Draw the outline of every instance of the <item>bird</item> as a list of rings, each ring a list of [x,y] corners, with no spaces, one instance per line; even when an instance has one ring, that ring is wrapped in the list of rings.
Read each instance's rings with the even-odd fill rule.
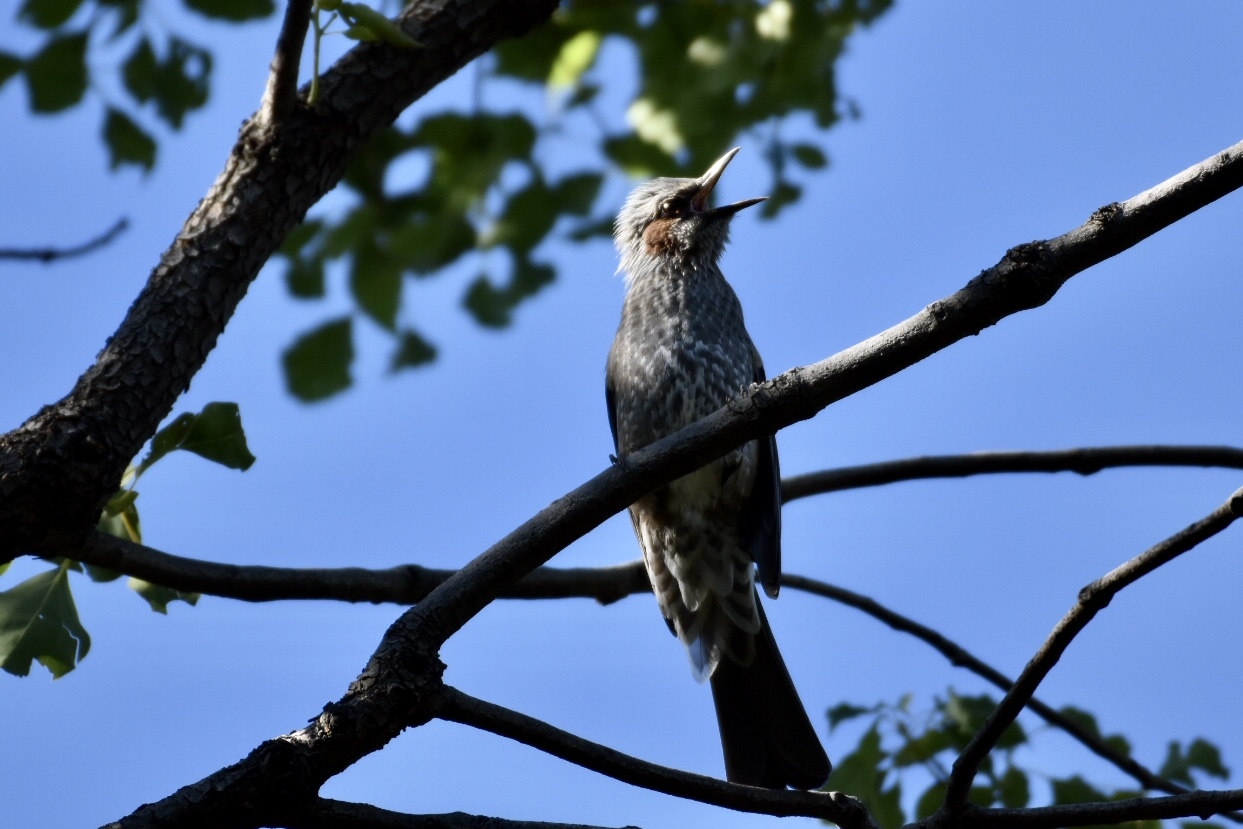
[[[669,629],[685,646],[696,681],[711,683],[728,781],[774,789],[811,789],[823,786],[832,768],[790,677],[759,600],[755,576],[769,598],[777,597],[780,575],[780,473],[775,438],[770,436],[752,441],[641,498],[628,508],[651,585]],[[761,197],[710,208],[712,191],[739,148],[728,151],[699,178],[657,178],[635,188],[626,201],[614,225],[614,240],[627,286],[621,318],[606,364],[606,401],[617,461],[715,411],[752,384],[766,380],[761,358],[745,328],[740,302],[718,267],[735,214],[766,199]]]

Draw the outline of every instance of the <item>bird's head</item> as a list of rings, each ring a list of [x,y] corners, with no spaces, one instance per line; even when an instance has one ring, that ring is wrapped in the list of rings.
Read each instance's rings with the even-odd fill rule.
[[[628,198],[615,224],[614,241],[621,256],[620,269],[632,278],[647,270],[670,266],[681,269],[703,267],[717,264],[727,240],[730,220],[738,211],[765,200],[764,196],[714,208],[709,207],[710,198],[717,181],[739,149],[735,147],[719,159],[699,178],[657,178],[636,188]]]

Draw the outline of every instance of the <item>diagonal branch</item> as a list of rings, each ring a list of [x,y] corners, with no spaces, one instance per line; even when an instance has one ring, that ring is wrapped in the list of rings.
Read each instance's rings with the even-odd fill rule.
[[[857,609],[873,617],[895,630],[912,635],[943,655],[952,665],[971,671],[1005,692],[1012,690],[1013,681],[942,634],[888,608],[871,598],[824,582],[797,575],[787,575],[782,578],[783,587],[807,592]],[[1026,707],[1050,724],[1062,730],[1098,756],[1114,765],[1140,783],[1145,789],[1177,794],[1187,793],[1191,790],[1156,774],[1130,757],[1115,750],[1098,736],[1033,696],[1026,701]],[[1225,815],[1235,822],[1243,822],[1243,816],[1236,813]]]
[[[107,245],[128,228],[128,219],[122,217],[115,222],[113,226],[99,236],[84,243],[68,248],[45,247],[41,248],[0,248],[0,260],[35,260],[47,263],[60,259],[70,258],[83,255]]]
[[[1052,451],[981,452],[962,455],[925,456],[833,469],[788,477],[782,480],[782,493],[785,502],[819,494],[920,479],[965,477],[984,474],[1038,472],[1051,473],[1067,471],[1087,476],[1108,468],[1149,466],[1154,467],[1189,466],[1243,469],[1243,449],[1226,446],[1186,446],[1138,445],[1134,446],[1092,447]]]
[[[1143,552],[1082,589],[1074,607],[1062,618],[981,728],[956,760],[948,782],[944,808],[954,813],[966,807],[970,786],[981,764],[1002,734],[1032,697],[1036,688],[1060,658],[1073,639],[1119,591],[1225,529],[1243,514],[1243,489],[1239,489],[1210,515]]]
[[[876,826],[861,802],[849,796],[834,792],[779,791],[729,783],[712,778],[668,768],[632,757],[584,739],[523,714],[474,698],[446,685],[438,717],[481,729],[516,741],[631,785],[734,810],[780,816],[799,816],[818,817],[850,829]]]
[[[208,825],[238,821],[239,804],[303,801],[327,779],[383,745],[404,728],[433,716],[443,666],[437,655],[442,644],[504,590],[578,538],[648,492],[719,457],[738,445],[812,416],[825,407],[1015,313],[1046,303],[1071,276],[1128,248],[1243,184],[1243,142],[1126,202],[1098,209],[1084,225],[1054,239],[1018,246],[960,290],[892,328],[821,363],[791,371],[752,388],[714,414],[627,457],[624,467],[611,467],[541,511],[437,587],[389,628],[364,670],[342,698],[299,732],[264,743],[244,760],[135,813],[118,826],[154,826],[171,813]],[[0,451],[0,537],[10,544],[29,537],[30,520],[15,527],[27,532],[8,535],[3,507],[12,490]],[[92,522],[128,460],[142,444],[103,442],[112,452],[118,444],[129,448],[106,483],[92,509],[79,517]],[[135,435],[152,432],[158,420],[131,425]],[[79,500],[76,491],[44,493]],[[96,446],[92,456],[109,455]],[[415,57],[433,50],[410,50]],[[107,385],[94,393],[112,394]]]
[[[1008,809],[984,809],[968,806],[956,824],[964,829],[1058,829],[1062,827],[1094,825],[1118,825],[1134,821],[1150,821],[1186,817],[1197,817],[1204,821],[1211,816],[1243,808],[1243,789],[1213,791],[1198,791],[1158,798],[1133,798],[1119,801]]]

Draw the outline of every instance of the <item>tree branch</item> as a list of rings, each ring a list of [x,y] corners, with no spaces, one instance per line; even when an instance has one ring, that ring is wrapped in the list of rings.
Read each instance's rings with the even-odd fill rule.
[[[76,246],[67,248],[46,247],[29,249],[15,248],[0,248],[0,260],[35,260],[47,263],[60,259],[72,258],[86,254],[107,245],[128,228],[128,220],[122,217],[109,229],[98,237]]]
[[[1143,552],[1082,589],[1074,607],[1062,618],[981,728],[956,760],[948,782],[944,809],[954,812],[966,807],[969,789],[981,763],[1032,696],[1036,688],[1060,658],[1073,639],[1118,592],[1168,562],[1222,531],[1243,514],[1243,487],[1210,515]]]
[[[1068,471],[1087,476],[1108,468],[1148,466],[1156,467],[1189,466],[1243,469],[1243,449],[1226,446],[1182,446],[1138,445],[1134,446],[1093,447],[1051,451],[982,452],[960,455],[924,456],[827,470],[784,478],[782,482],[783,500],[787,502],[813,495],[921,479],[965,477],[984,474],[1038,472],[1050,473]]]
[[[1128,201],[1097,210],[1086,224],[1056,239],[1018,246],[956,293],[869,340],[813,366],[795,369],[750,389],[712,415],[627,457],[624,467],[612,467],[550,505],[443,582],[389,628],[366,667],[339,702],[331,704],[307,728],[260,746],[250,757],[126,818],[120,826],[164,825],[169,814],[202,826],[239,821],[241,804],[307,801],[326,779],[387,742],[402,729],[432,716],[443,665],[437,657],[440,645],[506,588],[599,524],[660,485],[700,467],[741,444],[810,417],[823,408],[1017,312],[1044,304],[1075,274],[1127,248],[1243,184],[1243,142]],[[79,517],[93,523],[104,498],[114,490],[120,471],[142,444],[108,440],[94,450],[95,469],[118,461],[108,487],[96,490],[100,482],[77,482],[99,496],[91,511]],[[75,491],[19,491],[24,500],[43,506],[41,527],[59,525],[63,515],[35,496],[81,500]],[[29,480],[33,463],[9,472],[0,461],[0,508],[13,496],[12,480]],[[0,510],[0,539],[29,538],[31,520],[18,522],[12,535]],[[105,424],[105,438],[121,427],[149,436],[157,422],[139,421],[127,427]],[[119,393],[85,380],[87,397],[80,405]],[[479,30],[472,25],[457,35],[476,43]],[[440,35],[414,32],[425,43],[441,44]],[[37,417],[22,428],[34,435],[41,420]],[[109,455],[123,445],[130,450],[122,459]],[[124,391],[133,391],[124,378],[111,378]],[[208,340],[196,340],[204,354],[218,330]],[[413,61],[433,50],[409,50]],[[333,85],[325,84],[326,100],[334,100]],[[264,244],[257,252],[265,258],[272,251]],[[268,205],[278,218],[284,205]],[[252,231],[238,226],[243,242]],[[230,313],[237,299],[225,302]]]
[[[357,602],[415,604],[457,571],[409,564],[385,569],[346,568],[290,568],[224,564],[177,556],[96,531],[80,546],[65,548],[61,553],[75,560],[113,570],[173,589],[254,602],[323,599]],[[504,591],[503,597],[516,599],[593,598],[605,605],[632,594],[651,590],[641,560],[612,567],[592,568],[539,568]]]
[[[820,581],[797,575],[783,575],[782,587],[803,591],[858,609],[897,631],[909,634],[927,644],[940,653],[953,665],[973,672],[1004,692],[1012,690],[1013,681],[942,634],[894,611],[866,596]],[[1191,790],[1156,774],[1130,757],[1116,751],[1098,736],[1033,696],[1025,702],[1026,707],[1050,724],[1062,730],[1094,753],[1132,777],[1146,789],[1181,794]],[[1243,823],[1243,815],[1233,813],[1224,815],[1233,821]]]
[[[469,696],[446,685],[438,717],[481,729],[516,741],[628,784],[675,796],[739,811],[781,816],[806,816],[830,820],[847,829],[876,827],[865,807],[857,799],[835,792],[779,791],[735,784],[650,763],[589,741],[522,714]]]
[[[459,812],[433,815],[412,815],[381,809],[372,805],[346,802],[320,798],[290,821],[271,824],[274,829],[604,829],[596,826],[516,820],[468,814]]]
[[[1213,815],[1243,808],[1243,789],[1214,791],[1199,791],[1157,798],[1136,798],[1116,801],[1013,809],[984,809],[968,806],[955,825],[964,829],[1057,829],[1061,827],[1106,824],[1120,824],[1132,821],[1195,817],[1206,820]]]
[[[313,0],[287,0],[285,14],[277,41],[275,54],[270,66],[268,79],[258,117],[266,129],[277,128],[294,108],[297,102],[297,82],[302,52],[310,20]]]

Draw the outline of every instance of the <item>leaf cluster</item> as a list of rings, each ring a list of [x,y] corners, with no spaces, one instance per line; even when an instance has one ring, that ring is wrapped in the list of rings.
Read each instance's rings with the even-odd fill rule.
[[[990,695],[960,695],[950,688],[944,696],[933,697],[930,711],[916,712],[909,694],[895,703],[879,703],[869,707],[844,702],[827,711],[831,731],[854,719],[867,723],[855,749],[838,762],[825,788],[860,797],[883,829],[895,829],[912,821],[929,818],[944,804],[950,767],[998,704]],[[1015,755],[1032,746],[1034,734],[1015,722],[1005,730],[994,751],[984,759],[976,782],[970,790],[970,802],[979,807],[1024,808],[1040,796],[1032,791],[1042,784],[1047,786],[1049,804],[1056,805],[1108,802],[1144,796],[1144,792],[1133,789],[1109,789],[1091,783],[1079,774],[1049,777],[1019,763]],[[1178,741],[1171,742],[1160,775],[1195,788],[1194,773],[1225,780],[1229,775],[1216,746],[1199,737],[1184,749]],[[1130,744],[1122,735],[1103,735],[1093,714],[1069,705],[1058,712],[1126,757],[1132,756]],[[1123,824],[1137,829],[1161,829],[1160,820]],[[1198,821],[1179,824],[1187,829],[1194,826],[1221,829],[1220,825]],[[903,783],[918,783],[914,798],[903,791]]]
[[[359,155],[343,183],[353,205],[340,214],[312,219],[285,244],[286,283],[292,296],[312,300],[327,295],[326,266],[339,261],[355,308],[349,316],[331,318],[295,340],[283,355],[288,391],[305,402],[323,399],[350,387],[355,354],[352,318],[366,318],[394,337],[390,368],[395,372],[434,360],[437,348],[401,312],[409,303],[406,285],[456,266],[477,271],[462,293],[461,306],[480,325],[497,329],[510,324],[518,307],[556,279],[556,264],[539,255],[539,247],[563,226],[565,239],[579,243],[610,234],[612,215],[596,203],[607,176],[697,175],[742,133],[761,143],[774,180],[763,212],[770,217],[798,199],[802,190],[790,173],[825,168],[829,159],[816,144],[782,140],[781,124],[801,113],[823,130],[840,120],[833,68],[850,33],[888,10],[889,0],[827,4],[801,0],[635,5],[598,1],[567,4],[547,24],[523,38],[502,43],[476,67],[477,99],[529,102],[545,98],[553,114],[541,120],[525,109],[500,111],[483,108],[432,113],[407,128],[392,127]],[[599,103],[601,94],[617,83],[617,69],[601,65],[604,50],[631,57],[639,80],[622,123],[610,123]],[[582,125],[593,138],[575,153],[596,150],[598,166],[554,175],[558,143]],[[428,170],[423,180],[397,193],[390,188],[401,163],[419,162]]]
[[[16,12],[17,21],[39,32],[42,41],[32,53],[23,56],[0,49],[0,86],[18,76],[25,82],[31,112],[50,116],[83,103],[89,89],[103,99],[102,138],[109,151],[111,167],[135,166],[149,172],[155,165],[158,142],[149,123],[154,119],[172,130],[180,130],[187,114],[207,104],[214,55],[179,32],[169,31],[141,0],[24,0]],[[184,9],[207,18],[227,22],[242,22],[270,16],[275,10],[275,0],[182,0]],[[119,88],[124,97],[119,99],[101,90]]]

